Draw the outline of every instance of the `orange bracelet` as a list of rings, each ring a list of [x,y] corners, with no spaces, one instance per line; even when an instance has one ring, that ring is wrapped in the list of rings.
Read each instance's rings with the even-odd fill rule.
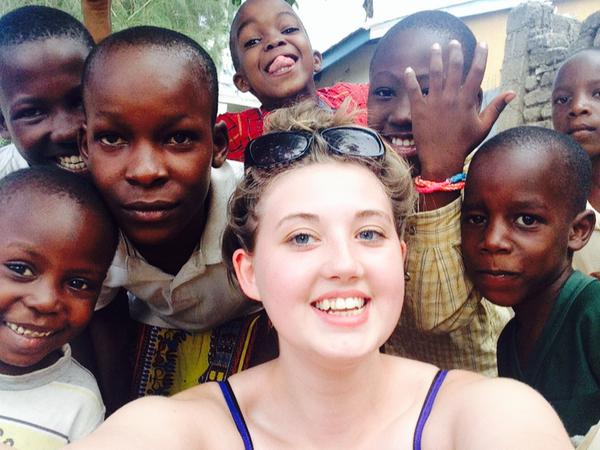
[[[463,173],[459,173],[441,182],[426,180],[422,179],[421,176],[417,176],[413,179],[417,192],[421,194],[427,194],[435,192],[460,190],[464,188],[466,178],[466,174]]]

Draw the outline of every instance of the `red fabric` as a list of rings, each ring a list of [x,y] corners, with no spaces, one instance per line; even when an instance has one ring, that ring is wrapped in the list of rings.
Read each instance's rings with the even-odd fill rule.
[[[225,113],[218,116],[216,121],[224,121],[228,127],[229,145],[229,151],[228,158],[234,160],[243,161],[244,157],[244,151],[249,141],[263,134],[263,123],[264,117],[270,112],[257,108],[253,108],[237,113]],[[351,105],[359,110],[354,123],[365,126],[367,125],[367,110],[368,84],[363,84],[347,83],[343,82],[330,87],[322,88],[317,90],[317,94],[321,100],[334,110],[338,110],[344,100],[348,97],[352,98]]]

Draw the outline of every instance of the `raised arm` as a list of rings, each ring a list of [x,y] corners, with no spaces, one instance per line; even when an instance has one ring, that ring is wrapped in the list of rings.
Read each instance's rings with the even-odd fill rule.
[[[111,33],[111,19],[110,15],[111,7],[111,0],[81,0],[81,7],[85,26],[91,34],[97,44]]]

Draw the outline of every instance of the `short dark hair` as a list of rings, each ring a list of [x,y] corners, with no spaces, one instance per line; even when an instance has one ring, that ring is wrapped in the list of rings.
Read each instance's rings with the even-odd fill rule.
[[[218,107],[218,83],[216,67],[211,57],[199,44],[189,37],[181,33],[160,27],[148,26],[135,26],[110,35],[92,50],[85,63],[83,71],[83,90],[85,91],[93,71],[93,67],[98,60],[115,51],[130,47],[156,47],[184,53],[191,63],[195,63],[195,77],[204,79],[208,85],[207,90],[212,98],[211,104],[212,108],[211,115],[212,122],[215,123]]]
[[[429,30],[447,38],[448,41],[455,39],[461,44],[464,58],[464,63],[463,74],[466,75],[470,69],[474,56],[477,41],[473,33],[463,21],[453,15],[443,11],[435,10],[428,10],[415,13],[404,18],[387,31],[385,35],[380,40],[376,48],[371,61],[371,69],[379,51],[384,45],[388,45],[388,41],[394,38],[401,31],[412,29],[418,29]]]
[[[30,42],[44,40],[52,38],[68,38],[80,42],[91,50],[95,46],[92,36],[80,21],[62,10],[44,6],[24,6],[8,12],[0,18],[0,48]]]
[[[588,155],[576,141],[569,136],[550,129],[533,126],[520,126],[502,132],[485,142],[475,154],[471,162],[472,168],[481,157],[494,152],[525,152],[546,159],[553,156],[557,162],[551,177],[563,187],[564,196],[557,198],[557,202],[562,201],[568,206],[570,211],[576,214],[585,209],[592,184],[592,172],[591,161]]]
[[[105,230],[107,234],[106,246],[114,253],[118,243],[118,227],[99,192],[88,178],[55,167],[41,166],[36,166],[15,171],[0,179],[0,211],[2,211],[11,200],[24,192],[32,192],[47,196],[56,196],[70,200],[93,213],[99,220],[98,226]]]

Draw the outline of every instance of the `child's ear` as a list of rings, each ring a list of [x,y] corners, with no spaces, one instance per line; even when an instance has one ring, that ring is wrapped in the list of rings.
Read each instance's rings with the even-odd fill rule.
[[[89,157],[87,142],[87,128],[85,122],[80,128],[78,132],[77,141],[80,154],[82,158],[87,165]]]
[[[233,81],[238,90],[244,93],[250,91],[251,87],[246,78],[242,73],[236,72],[233,77]]]
[[[596,220],[594,212],[590,210],[586,210],[579,213],[572,221],[569,237],[568,246],[570,250],[574,251],[581,250],[589,240],[594,229]]]
[[[260,298],[256,284],[255,274],[253,262],[253,256],[245,250],[240,248],[235,251],[232,256],[233,264],[237,279],[240,287],[246,296],[255,301],[260,301]]]
[[[228,131],[225,122],[220,121],[215,124],[213,131],[213,150],[212,167],[217,168],[221,167],[225,161],[229,151],[228,144]]]
[[[6,122],[4,118],[4,116],[0,111],[0,138],[5,139],[10,139],[10,134],[6,125]]]
[[[322,54],[318,51],[314,50],[316,51],[313,51],[313,70],[315,73],[320,71],[322,66],[323,59]]]

